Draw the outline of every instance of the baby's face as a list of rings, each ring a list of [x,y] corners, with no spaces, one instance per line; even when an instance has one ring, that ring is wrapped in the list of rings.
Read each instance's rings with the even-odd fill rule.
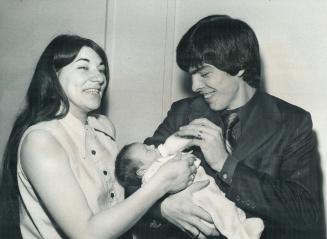
[[[134,157],[140,160],[143,165],[142,166],[143,169],[146,169],[155,161],[161,156],[157,148],[153,145],[149,145],[138,143],[134,145],[131,152],[133,156]]]

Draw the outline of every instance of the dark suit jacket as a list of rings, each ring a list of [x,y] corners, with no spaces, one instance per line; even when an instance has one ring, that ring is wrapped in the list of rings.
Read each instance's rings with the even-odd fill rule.
[[[312,129],[312,123],[310,114],[302,109],[263,92],[257,92],[255,100],[252,104],[246,123],[242,127],[241,135],[232,154],[226,161],[222,171],[218,173],[212,170],[205,161],[198,147],[193,150],[201,159],[204,167],[208,174],[214,177],[218,186],[225,192],[227,197],[246,212],[248,216],[254,216],[262,218],[265,224],[265,229],[261,238],[287,239],[294,238],[323,238],[323,225],[322,188],[321,171],[317,154],[315,138]],[[178,130],[180,126],[185,125],[194,119],[204,117],[222,127],[219,112],[215,112],[210,109],[202,97],[198,96],[177,101],[173,104],[165,119],[155,132],[153,136],[145,140],[145,143],[157,145],[164,142],[167,137]]]

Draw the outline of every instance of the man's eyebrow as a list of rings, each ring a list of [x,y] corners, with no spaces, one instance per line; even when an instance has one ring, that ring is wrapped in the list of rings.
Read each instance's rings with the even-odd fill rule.
[[[189,73],[191,74],[195,74],[199,72],[200,71],[205,70],[210,67],[203,65],[205,66],[202,66],[193,70],[190,70]]]

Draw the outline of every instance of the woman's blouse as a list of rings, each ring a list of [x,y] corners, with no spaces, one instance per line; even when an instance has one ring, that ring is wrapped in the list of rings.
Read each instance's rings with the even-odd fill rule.
[[[69,113],[63,119],[41,122],[28,128],[24,134],[21,141],[33,130],[44,130],[52,134],[58,141],[67,153],[71,169],[85,196],[91,211],[95,214],[114,205],[123,200],[124,194],[122,187],[117,182],[114,174],[115,160],[118,151],[114,136],[113,127],[111,123],[105,116],[101,115],[89,116],[86,124],[82,124],[82,122]],[[20,204],[20,226],[23,238],[61,238],[58,227],[43,208],[39,199],[24,172],[21,166],[20,159],[20,144],[18,152],[17,177],[21,199]]]

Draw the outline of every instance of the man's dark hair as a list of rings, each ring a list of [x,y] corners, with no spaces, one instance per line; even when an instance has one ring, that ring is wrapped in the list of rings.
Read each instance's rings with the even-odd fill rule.
[[[129,187],[140,187],[142,183],[141,177],[136,174],[138,173],[136,173],[140,166],[138,165],[137,165],[136,161],[132,156],[130,151],[131,147],[135,145],[137,143],[130,143],[132,144],[125,145],[118,154],[116,158],[115,167],[115,175],[119,182],[125,189]]]
[[[177,47],[177,65],[183,70],[188,72],[192,68],[198,69],[205,63],[210,64],[221,70],[226,72],[231,75],[235,76],[240,70],[244,70],[242,76],[244,81],[254,88],[258,88],[260,84],[261,67],[258,41],[254,32],[248,24],[238,19],[234,19],[226,15],[212,15],[204,18],[199,21],[186,32],[180,41]]]

